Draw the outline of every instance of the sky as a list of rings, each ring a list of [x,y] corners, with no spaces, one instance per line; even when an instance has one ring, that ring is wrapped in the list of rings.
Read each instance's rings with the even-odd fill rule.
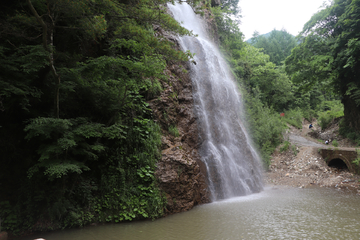
[[[245,35],[245,40],[251,38],[255,30],[261,34],[265,34],[275,29],[280,30],[284,29],[291,34],[295,36],[301,31],[305,23],[310,20],[311,16],[317,12],[323,4],[324,0],[240,0],[239,3],[241,10],[242,19],[241,20],[240,29]]]

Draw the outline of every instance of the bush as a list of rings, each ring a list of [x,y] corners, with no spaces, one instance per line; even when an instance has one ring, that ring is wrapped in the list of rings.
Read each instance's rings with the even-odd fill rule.
[[[293,126],[299,128],[297,129],[302,129],[302,123],[303,115],[301,109],[297,108],[298,109],[289,110],[285,112],[285,116],[283,118],[285,122]]]
[[[249,126],[250,132],[253,137],[254,142],[260,151],[265,167],[268,167],[270,163],[270,156],[278,145],[284,140],[282,134],[286,126],[282,121],[278,113],[269,108],[262,104],[259,98],[253,97],[249,94],[244,94],[246,101],[247,115]]]
[[[312,122],[314,118],[317,118],[318,117],[318,113],[315,110],[311,109],[302,109],[302,113],[303,117],[304,118],[310,122]]]
[[[176,126],[170,126],[169,129],[169,133],[175,137],[179,137],[179,135],[180,135],[178,130]]]
[[[283,152],[288,150],[290,145],[291,145],[289,141],[285,141],[282,147],[280,148],[280,152]]]
[[[356,149],[357,153],[357,157],[358,156],[354,161],[351,162],[357,165],[358,167],[360,164],[360,149]]]
[[[326,129],[331,122],[336,118],[342,117],[344,116],[343,105],[337,100],[333,100],[335,101],[326,101],[323,103],[321,108],[325,110],[327,110],[326,111],[319,113],[319,123],[322,129]]]
[[[332,142],[332,144],[334,147],[338,147],[339,144],[335,138]]]

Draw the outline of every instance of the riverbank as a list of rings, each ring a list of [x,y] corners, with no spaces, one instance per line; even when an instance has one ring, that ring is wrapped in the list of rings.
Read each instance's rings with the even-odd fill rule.
[[[360,195],[360,176],[349,172],[347,169],[341,169],[327,166],[322,156],[318,153],[318,149],[327,146],[322,142],[311,137],[312,133],[318,129],[308,129],[309,123],[305,121],[302,129],[290,128],[285,137],[291,144],[287,150],[281,151],[281,146],[273,153],[271,163],[268,170],[265,175],[265,183],[271,185],[284,185],[294,187],[304,188],[316,185],[320,187],[327,187],[352,191],[353,191]],[[339,147],[355,148],[355,146],[346,139],[341,139],[339,136]],[[325,131],[332,136],[336,136],[339,127],[336,124]]]

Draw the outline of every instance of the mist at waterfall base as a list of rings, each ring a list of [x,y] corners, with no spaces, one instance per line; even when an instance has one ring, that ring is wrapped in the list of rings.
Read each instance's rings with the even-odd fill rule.
[[[167,4],[174,18],[184,27],[198,35],[197,37],[184,36],[179,38],[180,44],[184,51],[190,50],[195,55],[194,60],[197,64],[191,64],[191,68],[190,72],[193,85],[193,91],[195,110],[199,132],[201,145],[199,150],[202,160],[206,165],[208,183],[212,201],[251,194],[262,190],[262,170],[259,156],[252,146],[244,124],[242,101],[238,88],[226,63],[215,44],[211,41],[206,32],[206,24],[193,10],[188,4],[184,3],[180,4],[176,3],[175,5]]]

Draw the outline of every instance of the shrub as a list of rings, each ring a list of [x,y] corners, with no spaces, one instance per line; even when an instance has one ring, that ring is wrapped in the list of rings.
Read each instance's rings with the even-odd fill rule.
[[[322,129],[326,129],[331,122],[336,118],[338,118],[344,116],[343,105],[339,102],[341,101],[335,100],[337,101],[325,101],[322,108],[327,111],[325,111],[320,113],[319,116],[319,123]]]
[[[354,161],[351,162],[357,165],[358,167],[360,164],[360,149],[356,149],[357,153],[357,157],[358,156]]]
[[[269,108],[263,104],[261,102],[259,98],[253,97],[245,93],[244,95],[246,100],[247,116],[249,127],[250,132],[255,144],[260,151],[265,167],[268,167],[270,163],[270,156],[278,145],[283,141],[282,133],[286,126],[282,121],[278,113]]]
[[[280,148],[280,152],[283,152],[288,150],[290,145],[291,145],[289,141],[285,141],[282,147]]]
[[[179,137],[179,135],[180,135],[178,130],[176,126],[170,126],[169,129],[169,133],[175,137]]]
[[[304,118],[310,122],[312,122],[314,118],[317,118],[318,116],[318,114],[315,110],[311,109],[302,109],[302,114]]]
[[[335,138],[332,142],[332,144],[334,147],[338,147],[339,144]]]
[[[302,129],[302,122],[303,116],[302,112],[299,108],[297,109],[289,110],[285,112],[285,116],[283,118],[285,122],[289,124],[298,128],[298,129]]]
[[[294,155],[296,156],[299,151],[298,150],[296,146],[295,145],[291,145],[293,146],[291,147]]]

